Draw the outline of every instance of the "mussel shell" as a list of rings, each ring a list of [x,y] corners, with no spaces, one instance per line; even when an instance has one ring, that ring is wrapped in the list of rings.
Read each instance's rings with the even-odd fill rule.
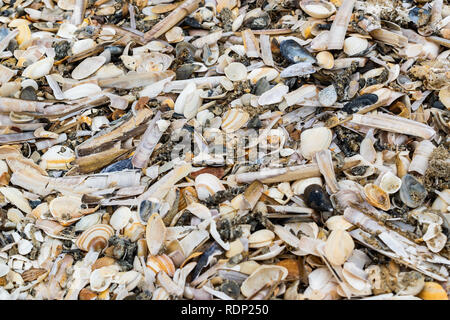
[[[347,112],[348,114],[352,114],[367,106],[369,106],[377,102],[378,100],[378,96],[374,94],[368,93],[370,94],[364,94],[360,96],[345,104],[343,108],[343,111]]]
[[[408,14],[409,18],[414,25],[418,27],[423,26],[427,24],[431,16],[431,11],[421,8],[418,7],[414,7],[414,8],[410,10]]]
[[[280,42],[280,48],[281,54],[285,59],[291,63],[305,62],[314,63],[316,62],[316,59],[306,50],[299,44],[295,40],[290,39]]]
[[[102,169],[100,173],[105,173],[121,171],[128,169],[133,169],[133,166],[131,162],[132,158],[132,157],[126,159],[118,161]]]
[[[405,203],[408,207],[412,208],[416,208],[420,206],[424,201],[428,194],[424,186],[415,178],[411,174],[406,174],[402,179],[402,185],[399,192],[400,197],[403,203]]]
[[[158,212],[160,205],[159,203],[148,200],[143,200],[140,204],[138,209],[139,217],[144,224],[148,221],[149,218],[152,213]]]
[[[311,208],[318,211],[328,211],[330,212],[334,210],[330,199],[327,193],[321,186],[316,184],[312,184],[305,188],[304,194],[304,198],[307,205]]]

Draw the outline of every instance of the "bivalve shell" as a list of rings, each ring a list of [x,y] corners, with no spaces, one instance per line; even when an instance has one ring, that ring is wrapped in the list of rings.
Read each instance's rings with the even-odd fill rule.
[[[349,56],[354,56],[361,53],[368,48],[369,44],[369,43],[366,39],[352,36],[347,38],[346,38],[344,42],[344,52]]]
[[[127,207],[122,206],[117,209],[112,215],[109,224],[116,230],[120,230],[124,228],[129,222],[130,219],[132,215],[131,210]]]
[[[147,258],[146,266],[150,269],[156,274],[161,271],[163,271],[167,273],[172,278],[175,272],[175,267],[173,262],[171,258],[165,254],[164,254],[156,256],[150,255]]]
[[[332,69],[334,66],[334,58],[332,54],[328,51],[320,51],[316,56],[317,64],[321,67],[325,69]]]
[[[61,196],[63,197],[58,197],[52,200],[49,204],[49,208],[51,215],[61,223],[61,221],[67,222],[74,219],[82,217],[82,207],[81,209],[82,202],[79,197],[71,196]]]
[[[66,170],[70,168],[70,163],[75,160],[75,152],[66,146],[61,146],[59,145],[51,147],[42,155],[41,160],[40,167],[49,170]]]
[[[161,249],[164,243],[166,236],[167,231],[162,219],[158,213],[154,213],[149,217],[146,227],[146,239],[148,248],[151,255],[157,255]]]
[[[390,171],[386,173],[382,176],[382,177],[379,185],[381,189],[385,191],[386,193],[391,194],[395,193],[400,189],[402,182],[402,180],[391,172]]]
[[[308,129],[301,133],[301,137],[300,150],[303,157],[307,159],[311,159],[314,154],[319,151],[328,149],[331,143],[332,138],[332,134],[331,130],[325,127],[318,127],[314,128]]]
[[[331,2],[319,0],[304,0],[300,1],[300,6],[302,10],[310,16],[316,18],[327,18],[334,14],[336,12],[336,8]]]
[[[199,174],[195,179],[195,188],[197,192],[199,199],[203,201],[207,199],[210,196],[214,195],[216,192],[225,190],[225,188],[220,180],[215,176],[211,174],[207,173]]]
[[[71,49],[72,50],[72,54],[75,55],[90,49],[94,48],[96,44],[94,40],[89,38],[87,39],[85,39],[79,40],[75,42],[74,43]]]
[[[94,95],[101,92],[101,88],[97,85],[93,83],[85,83],[80,85],[79,85],[69,89],[63,92],[65,98],[71,100],[73,100],[90,96]]]
[[[23,71],[22,76],[28,78],[34,79],[38,79],[48,74],[49,74],[54,62],[54,58],[49,57],[38,61],[30,65]]]
[[[224,72],[227,78],[232,81],[243,81],[247,79],[247,68],[241,63],[233,62],[224,68]]]
[[[247,122],[249,118],[249,114],[248,113],[244,111],[239,109],[234,108],[229,110],[223,115],[222,120],[221,128],[227,133],[230,133],[238,130],[244,126]]]
[[[80,63],[72,72],[71,75],[73,79],[75,79],[79,80],[84,79],[88,77],[94,73],[102,66],[103,66],[107,59],[103,56],[97,56],[95,57],[91,57],[87,58]]]
[[[419,294],[418,297],[424,300],[448,300],[448,296],[446,292],[442,286],[438,283],[434,282],[425,282],[424,288],[422,290]]]
[[[32,211],[31,207],[28,202],[28,201],[23,195],[21,191],[15,188],[11,187],[0,187],[0,191],[9,202],[24,212],[28,214]]]
[[[336,265],[343,265],[351,255],[354,248],[354,242],[349,233],[341,229],[337,229],[332,231],[327,240],[325,244],[324,251],[325,256],[329,260],[331,264]]]
[[[364,185],[364,191],[367,201],[372,205],[385,211],[389,210],[391,205],[390,206],[390,201],[388,193],[378,186],[372,183],[371,183]]]
[[[266,284],[284,280],[288,276],[288,271],[285,267],[273,265],[262,265],[257,268],[241,285],[241,290],[242,294],[246,297],[250,297],[264,287]]]
[[[250,235],[248,239],[250,249],[251,248],[258,248],[266,246],[270,244],[275,237],[275,234],[271,231],[267,229],[263,229],[258,231],[257,231]]]
[[[111,226],[104,224],[97,224],[87,229],[79,236],[75,242],[75,245],[80,249],[86,251],[92,250],[98,251],[103,250],[107,246],[109,238],[114,235],[114,230]]]

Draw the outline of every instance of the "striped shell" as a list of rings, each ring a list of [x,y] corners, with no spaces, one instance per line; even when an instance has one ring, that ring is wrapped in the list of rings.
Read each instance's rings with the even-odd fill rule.
[[[157,274],[158,272],[163,271],[167,273],[172,278],[175,272],[175,267],[173,262],[171,258],[165,254],[161,255],[154,256],[150,254],[147,258],[146,266],[150,269]]]
[[[242,110],[238,109],[229,109],[223,116],[221,128],[227,133],[230,133],[238,130],[243,127],[248,120],[250,115],[246,112]]]
[[[92,249],[96,251],[103,250],[107,246],[109,238],[114,234],[114,230],[111,226],[104,224],[98,224],[91,227],[86,230],[79,236],[75,242],[75,244],[80,250],[88,251]]]
[[[66,170],[70,168],[70,162],[75,161],[75,155],[74,151],[67,147],[58,145],[49,148],[42,156],[40,166],[45,169],[50,170]]]

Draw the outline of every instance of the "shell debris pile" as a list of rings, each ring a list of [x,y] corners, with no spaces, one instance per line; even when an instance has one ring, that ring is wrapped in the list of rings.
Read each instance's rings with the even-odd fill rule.
[[[0,0],[0,299],[135,300],[229,300],[448,299],[450,255],[450,5],[444,0],[286,0],[126,0]]]

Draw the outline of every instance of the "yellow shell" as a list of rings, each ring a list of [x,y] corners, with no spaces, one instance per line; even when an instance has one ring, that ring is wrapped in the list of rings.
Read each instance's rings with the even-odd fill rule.
[[[18,44],[20,45],[24,44],[25,46],[31,39],[31,33],[30,29],[27,24],[19,24],[17,28],[19,31],[19,33],[16,38]]]
[[[154,256],[150,255],[148,256],[146,266],[156,273],[156,274],[161,271],[163,271],[167,273],[172,278],[175,272],[175,267],[173,262],[171,258],[164,254],[161,255]]]
[[[366,185],[365,184],[364,190],[366,197],[367,201],[372,205],[385,211],[389,210],[390,206],[390,202],[389,195],[385,191],[375,184],[370,183]]]
[[[418,297],[424,300],[448,300],[448,296],[446,292],[443,287],[439,284],[435,282],[425,282],[424,288],[422,290],[419,294]]]

